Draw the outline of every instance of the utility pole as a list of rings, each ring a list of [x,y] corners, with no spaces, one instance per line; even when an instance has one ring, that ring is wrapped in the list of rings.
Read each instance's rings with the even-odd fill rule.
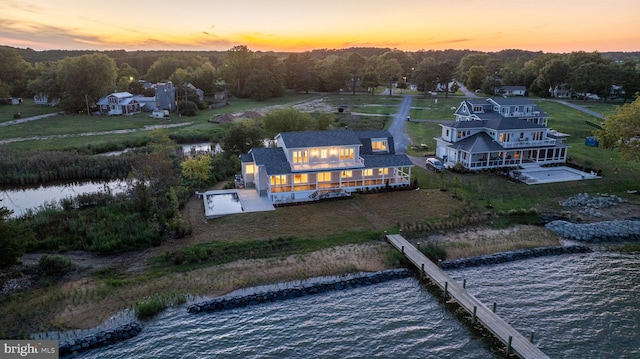
[[[91,116],[88,100],[88,96],[89,95],[85,94],[85,100],[87,109],[87,113],[90,117]]]

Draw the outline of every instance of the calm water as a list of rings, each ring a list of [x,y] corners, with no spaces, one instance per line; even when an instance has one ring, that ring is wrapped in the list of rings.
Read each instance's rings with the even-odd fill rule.
[[[397,358],[502,358],[502,349],[492,341],[473,331],[415,279],[401,279],[374,286],[299,298],[292,300],[214,313],[194,315],[186,313],[185,307],[173,308],[147,323],[140,336],[113,346],[82,353],[79,358]],[[449,271],[458,280],[467,279],[467,288],[488,306],[497,303],[497,312],[525,336],[535,330],[535,342],[550,358],[640,358],[640,254],[625,255],[612,252],[598,252],[586,254],[540,258],[486,267]]]
[[[113,193],[118,193],[125,190],[126,186],[125,182],[120,180],[115,180],[104,182],[96,182],[70,183],[66,184],[41,186],[29,188],[15,189],[0,189],[0,199],[2,199],[1,205],[9,209],[14,211],[12,217],[17,217],[23,214],[30,209],[35,210],[44,205],[50,203],[57,204],[59,200],[69,197],[74,197],[81,194],[100,192],[104,191],[108,189]]]

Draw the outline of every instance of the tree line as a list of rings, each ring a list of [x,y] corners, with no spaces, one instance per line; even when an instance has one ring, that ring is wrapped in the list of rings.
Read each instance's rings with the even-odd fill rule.
[[[439,84],[448,84],[455,79],[473,90],[478,90],[493,95],[500,86],[524,86],[530,93],[544,97],[556,96],[559,92],[582,94],[593,94],[605,99],[620,98],[624,103],[640,90],[640,53],[606,53],[578,51],[567,54],[545,53],[510,49],[492,53],[464,50],[435,50],[411,52],[384,48],[357,48],[337,50],[324,49],[295,53],[255,52],[242,44],[225,51],[200,51],[186,52],[140,51],[128,52],[123,50],[99,52],[71,51],[38,52],[33,50],[0,47],[0,97],[27,97],[42,93],[60,100],[60,105],[64,110],[74,113],[86,111],[87,103],[94,103],[111,92],[120,91],[149,95],[139,80],[151,82],[170,81],[179,87],[189,82],[210,96],[223,91],[238,97],[262,100],[283,95],[287,89],[303,92],[317,91],[324,92],[371,92],[379,86],[396,86],[402,88],[413,84],[420,91],[435,91]],[[449,86],[440,86],[447,91]]]

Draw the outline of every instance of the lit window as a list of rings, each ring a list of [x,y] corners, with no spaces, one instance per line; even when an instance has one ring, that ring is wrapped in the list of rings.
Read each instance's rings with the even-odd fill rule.
[[[308,183],[308,174],[295,174],[294,177],[294,182],[295,184]]]
[[[287,182],[286,175],[278,175],[274,176],[271,176],[271,185],[286,185]]]
[[[372,149],[374,152],[379,151],[387,151],[387,141],[385,140],[374,140],[376,141],[372,141]]]
[[[373,174],[373,170],[371,169],[366,169],[364,170],[363,171],[363,176],[372,176]]]
[[[254,172],[254,166],[252,165],[247,165],[245,168],[245,173],[248,174],[253,174]]]
[[[379,175],[388,175],[389,171],[389,169],[387,168],[380,168],[378,171]]]
[[[354,150],[353,148],[349,148],[347,149],[340,149],[340,160],[342,161],[349,160],[353,160],[354,158]]]
[[[346,170],[348,171],[342,171],[342,178],[350,178],[354,175],[353,174],[351,170]]]
[[[318,182],[330,182],[331,180],[331,172],[322,172],[318,173]]]
[[[296,163],[304,163],[308,162],[307,153],[307,151],[293,151],[293,162]]]
[[[320,151],[320,157],[324,159],[328,158],[328,151],[327,149],[323,149],[321,150]]]

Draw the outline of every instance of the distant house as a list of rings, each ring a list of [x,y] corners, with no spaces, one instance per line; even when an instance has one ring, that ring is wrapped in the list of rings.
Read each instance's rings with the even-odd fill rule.
[[[242,171],[245,188],[255,188],[258,193],[274,204],[305,202],[328,198],[348,196],[355,191],[380,188],[409,186],[413,164],[405,154],[395,154],[393,138],[388,131],[362,131],[338,130],[332,131],[285,132],[274,137],[277,147],[267,148],[253,148],[246,154],[241,155]]]
[[[99,113],[107,115],[133,115],[141,112],[142,105],[130,92],[117,92],[100,99],[96,104],[99,108]]]
[[[501,93],[507,96],[525,96],[526,94],[526,87],[524,86],[503,86],[499,89]]]
[[[161,82],[156,84],[155,85],[155,94],[156,104],[155,109],[173,111],[177,109],[176,89],[172,82]]]
[[[562,142],[567,135],[551,130],[547,127],[548,115],[526,98],[492,98],[485,100],[464,100],[455,112],[456,120],[440,124],[442,128],[441,136],[436,138],[436,156],[442,159],[449,168],[458,164],[469,170],[477,170],[506,167],[517,167],[525,163],[548,164],[566,162],[568,146]]]
[[[48,95],[41,93],[39,93],[33,97],[35,105],[42,105],[55,106],[59,103],[59,99],[55,99],[50,101]]]
[[[156,109],[156,100],[155,96],[151,97],[146,97],[142,95],[135,95],[134,97],[141,105],[141,109],[142,111],[151,112]]]
[[[571,98],[572,94],[572,90],[571,89],[567,83],[566,83],[561,84],[561,85],[550,88],[549,89],[549,93],[551,97],[558,98]]]
[[[200,102],[204,101],[204,91],[198,88],[192,84],[191,83],[187,83],[185,86],[190,90],[194,92],[195,92],[197,97]]]

